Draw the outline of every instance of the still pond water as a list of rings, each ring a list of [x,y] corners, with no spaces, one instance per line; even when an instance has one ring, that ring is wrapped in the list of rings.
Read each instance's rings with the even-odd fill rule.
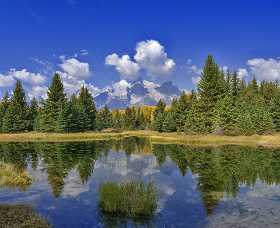
[[[32,177],[33,181],[31,185],[26,188],[10,188],[6,186],[1,186],[0,193],[0,204],[25,204],[32,205],[36,212],[46,218],[53,227],[61,228],[78,227],[179,227],[280,227],[280,149],[255,148],[235,146],[225,146],[213,148],[183,146],[179,145],[168,145],[150,144],[149,140],[141,138],[128,138],[120,141],[75,142],[59,143],[18,143],[0,144],[0,161],[13,164],[27,170]],[[158,191],[158,210],[154,218],[149,220],[131,220],[123,218],[116,218],[104,215],[98,210],[98,191],[101,184],[108,181],[112,181],[120,183],[129,180],[140,180],[145,182],[154,181]]]

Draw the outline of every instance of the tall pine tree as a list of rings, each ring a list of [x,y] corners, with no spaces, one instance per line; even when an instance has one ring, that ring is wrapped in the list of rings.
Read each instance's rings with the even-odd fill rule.
[[[58,116],[61,110],[64,106],[67,100],[66,101],[66,96],[64,92],[64,88],[59,74],[55,73],[53,77],[52,81],[47,93],[47,98],[43,103],[43,107],[40,113],[39,112],[38,123],[38,130],[50,132],[56,130],[57,126],[57,124]]]
[[[204,67],[202,72],[201,79],[198,85],[198,98],[193,106],[194,110],[192,110],[188,118],[186,125],[189,131],[199,131],[202,133],[210,133],[214,131],[215,125],[216,110],[215,109],[217,102],[224,97],[225,93],[225,88],[226,82],[225,84],[224,72],[220,71],[218,65],[214,61],[213,57],[210,54],[207,59]]]
[[[3,126],[2,128],[3,132],[20,132],[28,130],[27,125],[27,105],[24,90],[20,81],[17,81],[16,84],[15,88],[13,92],[13,95],[11,99],[11,102],[7,111],[5,114],[3,121]]]
[[[8,108],[10,103],[8,93],[6,92],[2,100],[1,99],[0,108],[0,131],[2,131],[3,124],[3,120]]]
[[[162,131],[162,127],[164,119],[164,113],[166,105],[161,99],[160,99],[157,104],[153,114],[153,129],[157,131]]]
[[[84,131],[94,130],[96,126],[96,122],[95,124],[96,118],[96,110],[92,95],[90,93],[88,89],[84,86],[82,86],[82,87],[79,94],[78,100],[78,109],[80,114],[79,119],[81,130]]]

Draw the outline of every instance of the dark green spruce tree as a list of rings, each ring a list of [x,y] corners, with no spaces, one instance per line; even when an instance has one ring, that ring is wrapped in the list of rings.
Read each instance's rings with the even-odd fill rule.
[[[0,106],[0,131],[2,131],[3,124],[3,120],[8,108],[10,103],[9,101],[9,97],[7,91],[1,101]]]
[[[157,104],[153,114],[153,129],[157,131],[162,131],[162,127],[164,119],[165,110],[166,104],[160,99]]]
[[[276,132],[280,132],[280,90],[272,99],[270,107],[270,113],[271,113],[274,126],[274,129]]]
[[[175,117],[176,119],[174,112],[168,111],[170,112],[166,112],[166,113],[163,120],[162,127],[162,131],[167,132],[175,132],[176,130],[176,121]]]
[[[187,115],[191,107],[192,101],[192,94],[186,94],[184,91],[179,98],[180,99],[174,99],[171,105],[171,111],[172,111],[177,131],[180,132],[184,131],[184,128],[186,120]]]
[[[27,105],[24,90],[20,81],[17,81],[16,84],[11,100],[10,104],[7,110],[3,119],[3,124],[2,131],[5,132],[22,132],[28,130],[27,125],[28,120],[27,119]]]
[[[29,107],[28,105],[28,109],[27,126],[28,131],[32,131],[35,130],[36,121],[38,112],[38,103],[35,97],[31,100]]]
[[[112,118],[112,114],[106,105],[105,107],[99,110],[96,117],[96,128],[99,132],[100,131],[104,129],[111,128],[113,125]]]
[[[38,122],[38,130],[42,131],[51,132],[56,130],[57,128],[57,124],[58,116],[61,111],[62,108],[64,107],[67,100],[64,92],[64,88],[59,74],[57,72],[53,77],[52,81],[47,93],[47,99],[43,102],[43,106],[40,112],[39,111]]]
[[[80,130],[85,131],[87,131],[94,130],[96,126],[96,110],[92,95],[91,94],[88,89],[84,86],[82,86],[82,87],[79,94],[77,102],[78,104],[78,110],[81,115],[79,115]]]
[[[187,118],[186,123],[186,129],[191,132],[202,133],[210,133],[215,130],[215,126],[216,112],[215,108],[218,101],[224,97],[225,93],[225,84],[226,86],[225,80],[224,73],[221,71],[210,54],[207,59],[204,67],[202,72],[201,79],[198,84],[198,97],[192,107],[193,108]]]

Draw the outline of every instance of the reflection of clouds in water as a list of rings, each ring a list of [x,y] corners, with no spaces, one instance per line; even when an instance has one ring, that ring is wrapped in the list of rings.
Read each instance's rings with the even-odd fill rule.
[[[81,193],[89,191],[89,183],[82,183],[79,173],[75,170],[71,170],[67,176],[64,180],[64,187],[61,195],[63,199],[64,198],[71,197],[76,197],[80,195]]]
[[[254,187],[242,187],[245,189],[241,189],[240,194],[235,198],[229,198],[224,201],[216,210],[214,214],[209,217],[209,222],[208,227],[251,227],[280,227],[280,210],[279,206],[280,192],[280,186],[272,185],[266,185],[259,180]]]
[[[105,157],[102,157],[96,161],[95,166],[95,172],[97,172],[97,170],[111,171],[113,173],[118,175],[125,176],[130,172],[126,159],[125,160],[126,156],[123,154],[116,153],[115,156],[113,156],[109,155]]]
[[[136,176],[148,176],[153,174],[159,172],[159,168],[155,157],[153,156],[130,155],[128,157],[126,154],[122,153],[110,153],[105,159],[104,157],[96,161],[95,168],[95,170],[99,169],[103,169],[107,172],[111,172],[111,173],[123,176],[129,176],[127,175]]]
[[[195,194],[196,190],[196,178],[193,177],[190,172],[184,177],[182,177],[178,168],[168,156],[166,160],[160,167],[158,164],[155,156],[151,155],[127,155],[124,153],[114,153],[114,152],[102,157],[97,161],[96,161],[92,179],[93,179],[95,183],[103,183],[107,181],[114,181],[120,183],[129,180],[137,180],[152,181],[156,184],[159,198],[158,205],[158,212],[162,212],[172,200],[180,200],[181,206],[187,204],[196,204],[200,196],[199,194]]]
[[[159,183],[158,186],[157,186],[160,193],[160,197],[158,203],[158,207],[157,212],[162,212],[160,211],[164,210],[166,203],[169,197],[171,197],[176,191],[177,190],[173,187],[167,185],[163,183]]]
[[[46,189],[46,185],[48,185],[48,176],[47,172],[46,167],[44,164],[44,162],[41,158],[38,162],[36,169],[34,171],[29,165],[28,170],[30,174],[31,174],[34,185],[43,189]]]
[[[175,182],[171,181],[172,177],[171,175],[167,175],[161,172],[155,156],[151,155],[127,155],[124,153],[110,153],[107,157],[103,157],[96,161],[95,168],[93,175],[94,180],[99,179],[100,184],[105,181],[115,181],[120,182],[128,180],[153,180],[157,186],[158,191],[159,195],[159,210],[162,211],[169,197],[171,197],[176,191],[176,187]],[[171,162],[168,162],[167,166],[171,165]]]
[[[26,190],[28,191],[22,191],[24,192],[18,190],[14,191],[9,191],[5,192],[5,197],[9,200],[7,201],[15,203],[18,202],[26,202],[32,204],[40,200],[41,197],[43,192],[51,192],[51,187],[48,182],[48,175],[46,171],[45,166],[42,159],[40,159],[35,170],[33,170],[30,164],[28,165],[27,170],[31,176],[32,180],[32,185]],[[5,202],[5,199],[2,199],[2,196],[0,196],[2,202]]]
[[[261,182],[262,181],[257,181],[256,185],[250,189],[247,193],[248,197],[261,197],[272,198],[276,198],[280,199],[280,186],[278,185],[273,184],[271,185],[267,185]]]

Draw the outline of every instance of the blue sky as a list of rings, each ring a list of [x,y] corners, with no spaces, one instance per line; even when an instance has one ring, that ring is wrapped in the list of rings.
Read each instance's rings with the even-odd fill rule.
[[[65,76],[65,86],[71,91],[75,91],[75,85],[84,82],[92,86],[92,90],[106,86],[123,79],[129,82],[138,77],[158,83],[167,80],[171,80],[181,88],[192,89],[199,78],[199,72],[208,53],[212,53],[220,66],[240,71],[240,77],[250,78],[254,74],[259,81],[264,79],[271,80],[280,79],[279,45],[280,35],[280,16],[279,12],[280,2],[275,0],[261,1],[241,1],[171,0],[158,1],[148,0],[135,1],[129,0],[18,0],[0,0],[0,91],[9,90],[15,79],[21,79],[31,94],[35,95],[42,94],[49,81],[51,74],[56,70]]]

